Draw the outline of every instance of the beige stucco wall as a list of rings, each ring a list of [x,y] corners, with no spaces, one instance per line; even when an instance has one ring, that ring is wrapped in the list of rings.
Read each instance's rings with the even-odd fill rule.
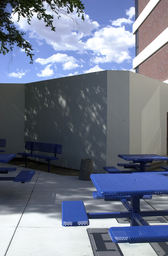
[[[166,147],[167,125],[166,121],[167,119],[168,105],[166,100],[163,100],[163,95],[168,95],[166,89],[168,88],[165,83],[134,73],[130,73],[130,107],[129,111],[130,115],[130,153],[144,153],[153,154],[151,153],[166,155]]]
[[[107,131],[107,148],[106,161],[106,165],[112,165],[117,166],[117,164],[120,160],[118,158],[118,154],[125,152],[129,153],[129,98],[130,90],[129,85],[130,71],[108,71],[107,74]]]
[[[108,71],[107,76],[108,77],[107,81],[108,86],[107,95],[107,158],[106,165],[113,165],[117,167],[117,163],[124,161],[116,156],[119,154],[142,154],[140,153],[149,154],[156,154],[167,155],[167,121],[168,103],[167,99],[168,93],[168,87],[166,83],[127,71]]]

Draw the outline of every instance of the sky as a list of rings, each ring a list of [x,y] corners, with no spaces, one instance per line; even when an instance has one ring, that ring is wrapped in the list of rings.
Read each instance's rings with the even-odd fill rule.
[[[62,15],[61,18],[54,17],[54,24],[56,31],[54,32],[47,28],[43,22],[38,20],[36,16],[32,18],[31,25],[28,25],[25,19],[21,18],[20,22],[15,24],[18,28],[26,33],[25,38],[32,44],[34,56],[33,58],[34,62],[30,65],[30,59],[26,55],[24,51],[19,48],[15,47],[13,51],[5,55],[0,54],[0,83],[26,83],[57,78],[105,70],[128,70],[133,71],[132,64],[135,53],[135,38],[132,32],[132,26],[135,19],[135,15],[134,0],[82,0],[85,7],[85,21],[80,19],[75,12],[70,15]],[[18,17],[14,16],[12,20],[16,21]]]

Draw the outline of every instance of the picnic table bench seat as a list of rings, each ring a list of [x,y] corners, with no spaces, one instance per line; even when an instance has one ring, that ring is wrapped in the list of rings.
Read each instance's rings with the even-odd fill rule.
[[[167,172],[168,170],[168,166],[161,166],[161,168],[166,170]]]
[[[2,181],[8,181],[19,182],[23,183],[28,182],[30,182],[35,173],[35,171],[20,171],[20,172],[17,176],[13,177],[9,176],[2,177],[1,175],[0,180]]]
[[[103,168],[106,172],[111,173],[121,173],[121,170],[120,170],[113,166],[104,166]]]
[[[119,173],[117,174],[126,173],[131,173],[134,171],[132,170],[121,170],[113,166],[104,166],[103,168],[107,173],[112,174],[116,174]]]
[[[89,221],[85,208],[83,201],[63,201],[62,204],[62,225],[65,226],[85,226],[89,225]]]
[[[135,170],[140,170],[140,164],[138,163],[118,163],[117,165],[121,167],[128,168],[137,169]],[[150,165],[149,164],[145,164],[145,167],[150,167]]]
[[[151,226],[139,226],[119,227],[111,227],[109,230],[109,234],[113,242],[118,243],[143,243],[162,242],[167,242],[168,240],[168,225],[153,225]]]
[[[0,167],[0,174],[7,174],[8,172],[12,172],[16,171],[17,168],[11,167]]]
[[[21,171],[14,179],[13,181],[16,182],[22,182],[20,183],[30,182],[35,173],[35,171]]]
[[[57,154],[61,154],[62,152],[62,145],[59,144],[45,143],[38,142],[26,141],[25,146],[25,150],[29,150],[31,152],[22,152],[17,154],[20,155],[25,158],[25,166],[27,166],[27,158],[30,157],[36,158],[39,159],[43,159],[48,162],[48,173],[50,170],[50,162],[58,159]],[[38,154],[33,152],[41,152],[45,154]],[[46,154],[53,154],[52,156]]]
[[[95,191],[91,194],[93,194],[93,198],[98,199],[104,199],[106,201],[122,201],[120,200],[125,199],[129,201],[131,200],[131,196],[127,195],[129,196],[110,196],[106,197],[102,195],[101,195],[96,191]],[[143,194],[142,199],[152,199],[152,195],[144,195]]]
[[[0,148],[3,147],[3,148],[6,147],[6,139],[0,139]],[[4,152],[5,150],[0,149],[0,152]]]

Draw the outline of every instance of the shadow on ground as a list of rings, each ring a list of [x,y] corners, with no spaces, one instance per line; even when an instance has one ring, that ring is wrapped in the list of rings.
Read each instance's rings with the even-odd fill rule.
[[[78,176],[79,176],[79,170],[72,169],[60,167],[52,165],[50,165],[50,173],[52,173],[61,175]],[[38,170],[46,172],[48,172],[48,165],[45,163],[32,160],[27,159],[27,168],[34,169],[34,170]],[[25,160],[22,158],[13,158],[9,163],[9,164],[16,165],[21,167],[25,167]]]

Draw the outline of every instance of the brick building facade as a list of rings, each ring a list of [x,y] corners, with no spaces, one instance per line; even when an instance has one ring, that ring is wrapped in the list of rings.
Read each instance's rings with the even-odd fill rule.
[[[135,7],[136,13],[135,18],[136,18],[135,22],[133,26],[133,32],[136,37],[136,56],[133,62],[133,67],[136,71],[138,73],[158,80],[163,81],[168,83],[168,0],[135,0]]]

